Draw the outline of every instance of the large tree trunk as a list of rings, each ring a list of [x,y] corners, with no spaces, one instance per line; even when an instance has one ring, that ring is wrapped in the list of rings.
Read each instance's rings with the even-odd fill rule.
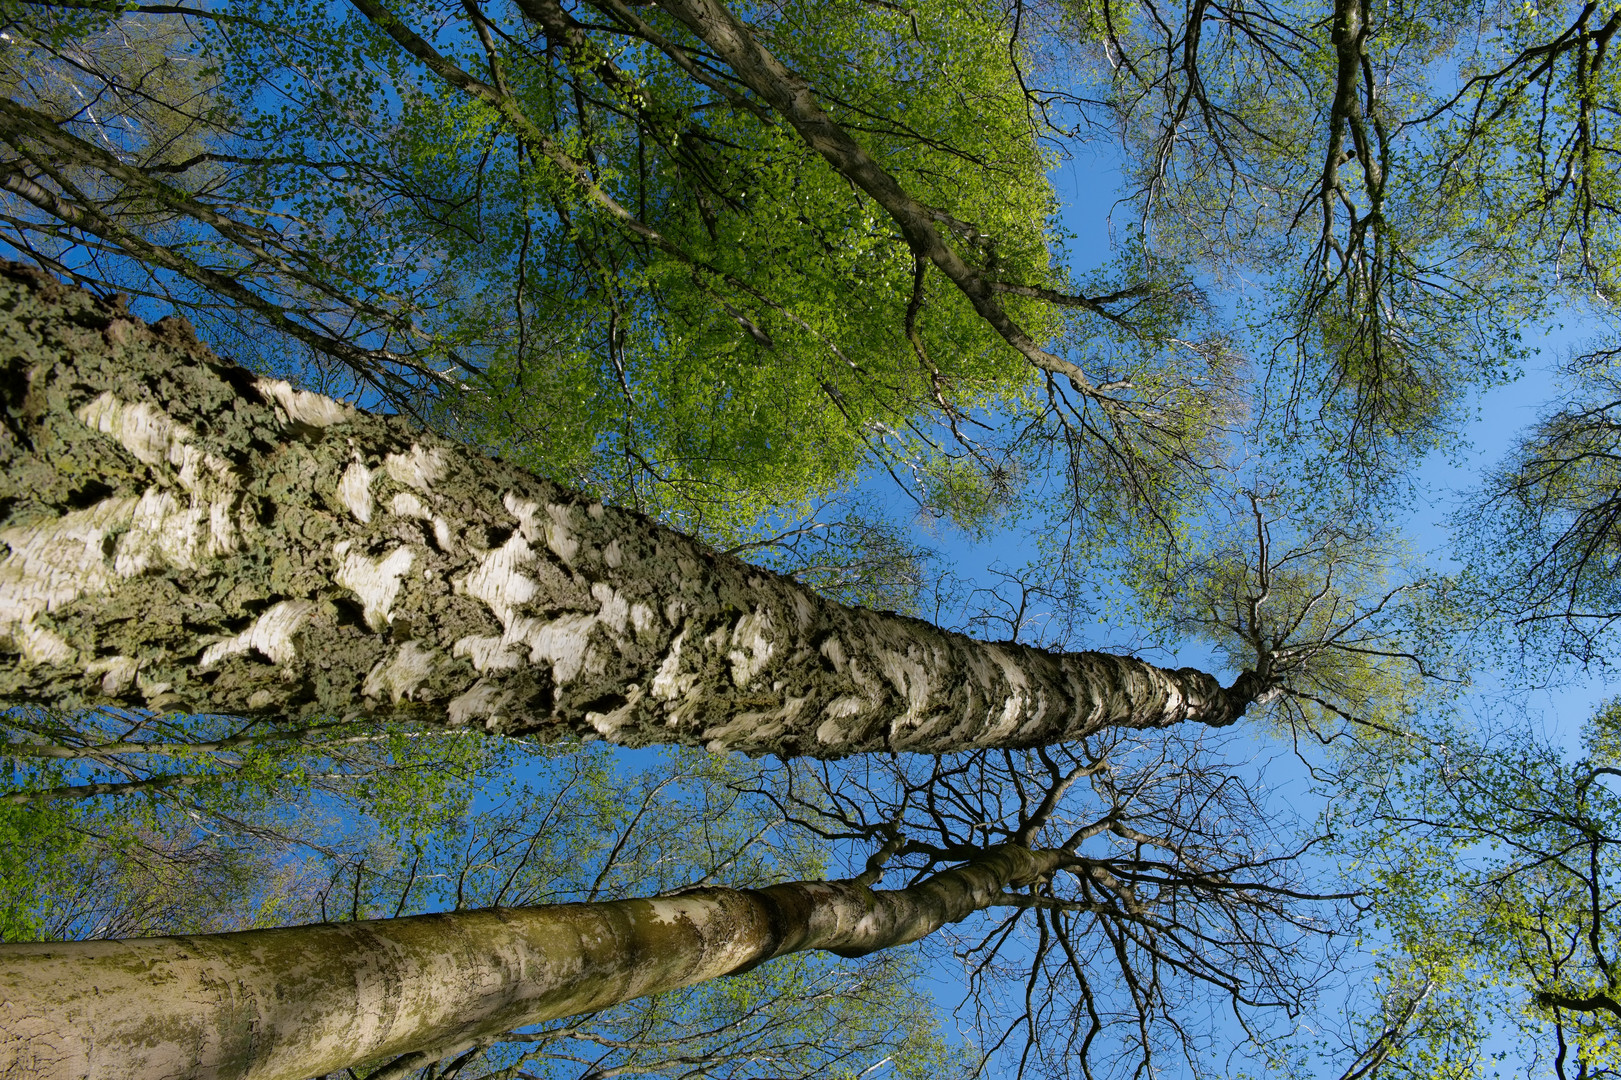
[[[115,306],[16,266],[0,268],[0,685],[0,701],[296,717],[377,714],[547,736],[570,733],[633,745],[672,742],[763,753],[831,757],[885,748],[940,753],[975,747],[1019,747],[1075,738],[1111,725],[1231,724],[1259,689],[1248,675],[1226,690],[1210,675],[1096,653],[1063,654],[972,640],[909,618],[839,606],[784,578],[717,553],[636,513],[618,510],[442,438],[246,372],[215,357],[176,319],[147,326]]]
[[[876,891],[857,881],[791,883],[758,890],[705,888],[660,898],[480,911],[211,935],[0,946],[0,1078],[49,1079],[240,1078],[298,1080],[363,1063],[420,1066],[492,1035],[749,969],[774,957],[815,948],[853,957],[915,941],[994,902],[1005,890],[1049,876],[1066,856],[1012,845],[989,849],[971,862],[899,891]]]

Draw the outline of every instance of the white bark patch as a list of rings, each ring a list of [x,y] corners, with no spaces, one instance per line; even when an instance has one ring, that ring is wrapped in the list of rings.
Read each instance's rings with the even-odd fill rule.
[[[131,405],[121,402],[109,390],[79,410],[78,418],[89,427],[112,436],[141,462],[150,466],[167,460],[172,442],[185,442],[184,438],[177,438],[178,424],[160,410],[144,402]]]
[[[567,505],[548,504],[547,511],[550,521],[544,526],[547,544],[555,554],[567,564],[572,564],[580,545],[574,534],[572,518],[573,508]]]
[[[798,590],[791,594],[799,627],[802,632],[810,627],[815,615],[815,610],[810,598]]]
[[[919,715],[926,709],[930,694],[930,688],[925,667],[918,661],[893,650],[881,650],[879,654],[879,668],[909,704],[904,719],[911,719]]]
[[[619,569],[623,562],[623,554],[618,539],[611,540],[603,552],[603,560],[610,569]]]
[[[680,669],[681,654],[686,631],[684,630],[671,641],[670,651],[663,660],[651,684],[651,692],[655,698],[668,701],[684,696],[691,688],[697,679],[694,674],[681,674]]]
[[[824,709],[824,715],[831,718],[836,719],[855,715],[863,711],[867,704],[862,698],[854,696],[843,696],[829,703]]]
[[[819,725],[815,734],[818,742],[824,745],[835,746],[852,740],[860,736],[865,728],[862,723],[848,723],[845,719],[872,712],[877,706],[875,701],[852,695],[847,695],[830,702],[823,710],[824,721]]]
[[[1026,677],[1015,658],[993,645],[985,645],[984,649],[996,664],[1012,691],[1004,701],[1001,713],[993,722],[986,726],[976,740],[986,742],[1010,737],[1019,729],[1021,717],[1025,714],[1029,701],[1029,685]]]
[[[349,550],[353,542],[346,540],[334,544],[334,555],[341,564],[334,578],[336,583],[354,593],[361,599],[367,624],[373,631],[380,631],[389,625],[392,605],[398,595],[403,575],[408,572],[414,561],[414,554],[410,548],[401,546],[379,559],[374,560]]]
[[[390,501],[390,511],[397,516],[402,516],[425,520],[429,519],[431,515],[428,509],[421,499],[409,492],[397,492]]]
[[[735,626],[731,636],[732,649],[728,652],[734,684],[739,688],[745,688],[769,660],[774,651],[774,646],[765,636],[764,631],[770,628],[769,617],[759,610],[742,617]]]
[[[106,392],[78,412],[79,419],[93,429],[110,435],[146,465],[174,467],[176,483],[190,496],[184,500],[158,487],[148,488],[139,499],[118,496],[56,519],[0,530],[0,539],[10,550],[0,565],[0,635],[16,639],[18,650],[41,663],[67,663],[77,654],[61,638],[40,628],[25,628],[38,613],[52,611],[81,597],[109,592],[116,578],[126,579],[162,566],[196,570],[210,557],[226,554],[239,546],[238,530],[232,518],[240,490],[237,474],[225,461],[190,444],[191,432],[149,404],[127,405]],[[116,546],[108,560],[109,541],[120,531]]]
[[[458,589],[486,604],[506,629],[511,629],[515,615],[515,607],[533,598],[538,588],[536,581],[519,571],[534,561],[534,553],[521,533],[514,533],[501,547],[487,553],[481,558],[478,566],[457,582]]]
[[[414,444],[408,454],[390,454],[385,458],[384,467],[389,477],[398,483],[425,493],[430,493],[433,486],[445,473],[445,452],[438,448],[425,449],[419,444]]]
[[[125,579],[138,575],[155,565],[173,564],[190,568],[190,555],[195,547],[195,535],[200,522],[199,517],[182,510],[173,495],[154,487],[146,490],[136,504],[131,515],[130,530],[119,539],[113,562],[114,574]]]
[[[362,523],[370,523],[373,511],[373,499],[370,489],[374,474],[358,458],[348,466],[338,484],[337,493],[340,502]]]
[[[746,741],[757,744],[765,743],[782,735],[790,725],[796,722],[808,699],[804,697],[788,697],[779,708],[765,711],[737,713],[723,725],[705,730],[709,749],[718,752],[729,748],[734,737],[739,741]]]
[[[638,635],[645,633],[654,625],[654,612],[645,603],[637,602],[631,606],[630,615],[631,622]]]
[[[56,518],[0,530],[0,541],[11,550],[0,564],[0,629],[32,619],[36,614],[57,609],[84,594],[105,591],[111,579],[104,551],[108,535],[130,522],[138,500],[128,497],[106,499],[92,507]]]
[[[451,554],[453,538],[449,524],[443,516],[434,515],[422,500],[410,492],[399,492],[394,494],[390,502],[390,511],[396,515],[431,522],[435,544],[442,553]]]
[[[816,737],[819,744],[826,746],[834,746],[845,741],[846,737],[842,728],[835,720],[827,720],[820,724],[816,732]]]
[[[148,465],[166,463],[176,469],[176,481],[191,497],[193,515],[209,519],[207,556],[215,557],[236,551],[240,543],[232,518],[241,480],[228,462],[191,444],[194,434],[156,407],[144,402],[129,405],[106,392],[77,412],[78,418],[90,428],[110,435],[139,460]],[[196,559],[194,548],[189,558]]]
[[[134,682],[140,663],[134,658],[122,655],[111,657],[96,659],[87,665],[86,672],[92,676],[100,674],[102,691],[108,696],[118,696]]]
[[[706,899],[675,896],[650,898],[646,902],[649,906],[649,920],[655,923],[672,925],[684,922],[699,928],[707,925],[717,905]]]
[[[387,694],[396,706],[403,699],[409,700],[418,689],[430,679],[440,659],[438,651],[421,645],[414,641],[407,641],[387,659],[378,663],[367,676],[361,691],[368,697],[380,697]]]
[[[468,636],[455,641],[452,651],[453,657],[469,659],[478,672],[496,671],[514,669],[526,662],[523,655],[501,636]]]
[[[595,615],[569,614],[548,622],[520,615],[517,609],[540,593],[539,583],[521,571],[530,565],[560,577],[556,570],[538,559],[525,536],[526,528],[519,529],[499,548],[484,554],[477,568],[455,582],[456,589],[485,603],[505,629],[498,646],[491,646],[487,638],[467,638],[457,643],[458,654],[492,667],[510,667],[506,650],[520,644],[528,646],[530,663],[551,662],[554,678],[560,685],[574,679],[586,663],[590,630],[598,621]],[[507,506],[525,526],[534,526],[534,506],[508,495]],[[623,621],[629,609],[621,613],[613,602],[617,594],[610,593],[607,600],[598,595],[598,604],[607,607]]]
[[[541,538],[543,530],[537,519],[539,511],[538,504],[520,498],[514,493],[509,491],[503,495],[503,506],[518,520],[521,533],[525,539],[533,543]]]
[[[548,661],[552,664],[554,680],[559,687],[572,681],[586,664],[590,632],[597,621],[592,615],[567,615],[546,624],[528,620],[525,637],[531,647],[530,662]]]
[[[815,741],[826,746],[833,746],[850,741],[861,733],[862,725],[845,723],[845,718],[861,714],[872,709],[872,703],[861,698],[845,696],[830,702],[822,711],[823,719],[815,732]]]
[[[61,665],[73,662],[79,653],[61,637],[49,629],[29,621],[17,625],[12,631],[12,639],[23,659],[30,663],[49,665]]]
[[[199,660],[199,668],[205,672],[227,657],[253,650],[279,665],[284,665],[296,658],[297,652],[293,637],[301,624],[318,607],[314,602],[306,600],[281,601],[263,612],[251,626],[234,637],[211,644],[203,652]]]
[[[136,576],[151,568],[170,566],[186,569],[196,569],[198,542],[203,529],[204,508],[193,504],[183,508],[172,494],[154,487],[145,491],[134,510],[129,530],[120,538],[112,566],[117,576],[124,579]]]
[[[627,688],[627,699],[625,704],[608,713],[586,712],[586,719],[600,736],[608,741],[617,741],[617,734],[629,719],[644,695],[638,686],[633,685]]]
[[[353,420],[358,412],[351,406],[314,392],[294,389],[288,381],[259,378],[254,385],[258,391],[275,402],[278,410],[278,419],[285,427],[290,421],[321,428]]]
[[[473,687],[450,702],[447,707],[448,722],[451,727],[466,727],[478,724],[491,725],[503,718],[510,695],[498,686],[480,679]]]
[[[841,671],[846,666],[847,658],[840,639],[836,636],[829,636],[822,644],[819,650],[820,654],[832,664],[835,671]]]
[[[630,607],[627,601],[607,583],[599,582],[592,586],[591,593],[601,606],[599,610],[598,618],[609,626],[618,634],[623,634],[629,621]]]

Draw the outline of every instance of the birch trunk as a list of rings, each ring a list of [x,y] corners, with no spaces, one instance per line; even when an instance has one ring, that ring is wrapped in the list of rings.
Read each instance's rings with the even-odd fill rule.
[[[146,325],[115,306],[13,265],[0,271],[0,702],[278,716],[291,721],[373,714],[530,735],[600,737],[622,744],[679,743],[748,752],[829,757],[886,749],[941,753],[977,747],[1022,747],[1076,738],[1110,725],[1230,724],[1260,689],[1252,675],[1225,689],[1213,676],[1097,653],[1063,654],[972,640],[909,618],[834,605],[790,580],[721,555],[638,514],[614,508],[427,432],[249,373],[213,356],[178,319]]]
[[[742,971],[787,953],[818,949],[852,957],[912,942],[993,903],[1005,890],[1050,875],[1065,855],[1006,845],[903,890],[877,891],[855,881],[790,883],[757,890],[706,888],[659,898],[456,913],[396,919],[180,937],[0,946],[0,1077],[38,1080],[220,1078],[300,1080],[360,1064],[420,1067],[491,1035]]]

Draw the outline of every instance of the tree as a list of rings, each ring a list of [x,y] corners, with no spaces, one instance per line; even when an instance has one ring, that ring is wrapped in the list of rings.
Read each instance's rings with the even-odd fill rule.
[[[1017,450],[974,418],[981,409],[1011,409],[1067,447],[1081,469],[1113,479],[1093,492],[1105,504],[1157,499],[1216,427],[1226,373],[1182,349],[1158,350],[1190,296],[1174,275],[1136,266],[1125,282],[1075,280],[1052,260],[1046,167],[1011,64],[1005,19],[993,5],[940,5],[906,15],[861,3],[751,12],[747,25],[721,7],[574,9],[550,1],[509,7],[403,8],[272,3],[220,12],[169,6],[30,5],[14,14],[15,68],[47,71],[133,117],[110,147],[101,121],[61,95],[18,93],[4,119],[12,246],[58,275],[163,297],[239,357],[286,374],[308,357],[393,404],[522,457],[529,467],[718,536],[751,530],[763,507],[794,507],[848,479],[862,463],[917,470],[928,481],[991,488]],[[172,161],[139,72],[83,59],[85,41],[154,19],[187,27],[200,80],[191,128],[204,150]],[[1100,335],[1142,346],[1129,360],[1082,357]]]
[[[672,903],[719,916],[764,911],[779,928],[752,943],[699,936],[688,953],[659,945],[665,975],[645,971],[637,952],[610,948],[604,963],[540,995],[509,986],[511,1008],[452,1001],[433,974],[439,1019],[416,1017],[371,1043],[348,1040],[345,1061],[408,1069],[480,1048],[508,1029],[731,971],[799,943],[845,951],[896,946],[989,907],[1003,916],[979,947],[981,976],[1021,965],[1030,977],[1022,1011],[986,1017],[996,1046],[1023,1037],[1026,1058],[1062,1070],[1201,1053],[1182,1011],[1209,995],[1246,1015],[1298,1008],[1312,990],[1301,947],[1334,920],[1296,909],[1324,900],[1290,874],[1291,861],[1319,841],[1269,834],[1267,809],[1196,737],[1231,724],[1270,682],[1250,675],[1229,689],[1197,670],[1166,671],[1131,658],[978,643],[904,617],[839,607],[788,581],[705,550],[695,542],[409,427],[243,372],[206,352],[177,320],[146,327],[113,305],[14,267],[5,277],[14,393],[6,415],[7,558],[0,566],[12,648],[4,670],[12,700],[51,700],[56,712],[14,723],[39,760],[199,754],[280,743],[315,752],[371,725],[472,726],[546,741],[581,733],[836,759],[871,748],[966,752],[947,760],[909,755],[787,792],[781,806],[831,843],[878,847],[870,869],[844,882],[802,882],[757,893],[720,890],[578,908],[426,916],[417,922],[256,931],[257,936],[144,943],[167,980],[199,949],[236,968],[237,987],[255,979],[249,957],[277,941],[340,970],[380,962],[370,945],[416,939],[429,959],[477,938],[491,949],[519,923],[544,937],[581,919],[642,925]],[[579,651],[475,666],[470,648],[463,683],[488,701],[517,684],[548,690],[474,717],[453,713],[455,642],[438,639],[434,611],[506,603],[506,620],[489,614],[485,646],[499,651],[506,624],[552,650],[542,618],[574,628]],[[79,1026],[48,1003],[67,963],[96,966],[121,946],[17,946],[4,959],[29,1050]],[[617,705],[624,726],[604,732],[601,680],[626,670],[642,685],[669,679],[668,707],[714,709],[670,728],[661,712],[639,722],[629,690]],[[145,728],[181,723],[162,709],[179,706],[248,715],[249,734],[157,743]],[[852,699],[864,729],[843,744],[829,739],[826,716],[795,730],[786,705]],[[98,1033],[111,1031],[145,993],[133,982],[117,993],[97,974],[105,994],[73,1004]],[[117,743],[72,716],[74,706],[128,707],[141,736]],[[287,1019],[289,1074],[337,1065],[316,1053],[317,1027]],[[360,1006],[311,993],[289,1003],[349,1025]],[[1077,1052],[1054,1056],[1036,1037],[1051,1016],[1067,1017]],[[253,583],[318,582],[312,595],[258,594]],[[620,644],[649,649],[640,673],[607,657]],[[887,863],[913,880],[894,892],[874,891]],[[198,1013],[175,1020],[205,1034],[230,1025]],[[344,651],[365,640],[371,649],[340,683]],[[1028,958],[1010,940],[1025,926],[1045,944]],[[786,680],[840,680],[816,699]],[[297,980],[274,962],[259,971],[271,987]],[[351,865],[356,910],[374,878]],[[778,716],[758,724],[767,693],[781,695]],[[126,663],[101,654],[102,633],[113,634]],[[1288,650],[1290,633],[1273,630],[1264,651]],[[582,609],[560,615],[542,586]],[[1280,626],[1298,597],[1279,589]],[[862,920],[874,909],[895,913],[889,926]],[[1085,788],[1097,799],[1077,808],[1068,795]],[[349,981],[311,975],[334,994]],[[453,634],[480,628],[464,614]],[[376,705],[356,709],[355,688]]]
[[[307,718],[422,717],[450,725],[554,737],[566,732],[633,745],[674,742],[787,756],[1036,745],[1120,725],[1231,724],[1267,686],[1250,675],[1225,688],[1210,674],[1097,653],[1057,655],[943,633],[915,620],[840,607],[787,580],[715,554],[645,520],[405,426],[221,363],[173,320],[148,328],[113,307],[14,267],[6,276],[9,387],[3,458],[8,517],[0,609],[11,650],[0,691],[10,701]]]
[[[33,894],[17,914],[38,916],[35,932],[17,935],[18,941],[147,936],[315,921],[340,921],[676,890],[716,878],[741,886],[818,873],[822,854],[783,824],[771,804],[736,788],[761,773],[753,763],[696,752],[664,753],[635,771],[598,746],[569,748],[478,737],[477,744],[497,749],[451,789],[436,791],[409,775],[321,794],[318,784],[283,781],[257,807],[250,792],[160,803],[132,794],[73,804],[67,826],[82,839],[57,873],[37,857],[51,854],[47,837],[23,834],[7,849],[5,895]],[[810,957],[727,981],[729,985],[689,990],[495,1040],[461,1057],[462,1075],[526,1059],[594,1058],[609,1075],[680,1075],[679,1061],[723,1075],[751,1061],[781,1076],[805,1075],[844,1059],[894,1057],[901,1072],[946,1059],[927,1011],[907,984],[915,966],[903,955],[833,966]],[[89,839],[109,828],[109,845]]]
[[[336,913],[358,919],[427,912],[577,902],[636,895],[666,895],[707,884],[759,888],[777,881],[827,875],[827,854],[750,788],[775,785],[772,767],[697,751],[662,751],[635,766],[603,744],[563,748],[503,740],[528,767],[483,782],[476,812],[447,816],[438,827],[398,838],[395,850],[368,848],[363,865],[329,860],[331,891],[340,908],[358,894],[360,906]],[[438,1065],[422,1065],[428,1076],[643,1076],[804,1077],[888,1068],[907,1078],[972,1066],[972,1053],[944,1045],[929,997],[916,983],[921,958],[893,951],[855,960],[800,953],[738,975],[497,1037]]]
[[[1067,1034],[1068,1049],[1047,1062],[1066,1070],[1149,1066],[1162,1052],[1197,1059],[1202,1038],[1181,1017],[1200,987],[1253,1023],[1309,997],[1313,976],[1300,951],[1334,913],[1293,878],[1290,852],[1271,848],[1264,807],[1227,770],[1198,763],[1207,749],[1178,733],[1111,733],[1048,753],[973,755],[946,760],[911,755],[875,769],[864,759],[801,769],[798,779],[740,791],[744,812],[716,819],[733,857],[755,862],[760,848],[747,841],[747,805],[764,806],[777,824],[864,847],[866,867],[852,878],[747,889],[678,886],[646,900],[510,908],[238,933],[106,943],[12,945],[0,950],[9,1068],[50,1076],[54,1068],[134,1076],[205,1073],[294,1077],[348,1065],[391,1076],[463,1052],[517,1026],[599,1008],[631,996],[750,969],[769,957],[811,947],[857,956],[916,940],[980,910],[998,910],[977,947],[976,980],[990,979],[995,965],[1027,969],[1025,1006],[997,1042],[1030,1033],[1026,1056],[1045,1054],[1033,1036]],[[612,828],[597,840],[632,867],[674,865],[657,842],[644,863],[632,835],[639,810],[620,838]],[[530,872],[509,858],[493,863],[472,852],[493,884]],[[1040,930],[1042,946],[1029,956],[1012,940],[1021,925]],[[549,830],[529,839],[492,833],[492,841],[531,849]],[[841,773],[838,785],[815,783],[821,769]],[[889,874],[907,881],[897,890],[875,888]],[[513,823],[532,829],[522,798]],[[538,866],[538,884],[556,888],[548,867]],[[1106,996],[1112,982],[1122,985],[1124,1004]],[[586,815],[562,828],[594,830]],[[146,1001],[161,984],[159,1015]],[[69,1043],[88,1030],[94,1045]]]
[[[1604,664],[1612,627],[1621,611],[1615,591],[1618,512],[1621,508],[1621,480],[1615,469],[1617,445],[1616,348],[1593,351],[1569,365],[1569,386],[1562,402],[1548,411],[1489,476],[1469,506],[1457,516],[1470,569],[1461,583],[1470,606],[1495,612],[1519,642],[1583,664]]]
[[[1270,404],[1284,426],[1299,425],[1366,466],[1364,451],[1425,448],[1444,436],[1468,385],[1511,372],[1524,319],[1592,288],[1607,297],[1616,262],[1613,146],[1615,65],[1608,43],[1618,23],[1609,4],[1419,3],[1343,0],[1322,4],[1150,3],[1098,6],[1083,17],[1105,46],[1091,55],[1091,79],[1047,101],[1055,113],[1119,130],[1127,155],[1130,196],[1153,250],[1230,279],[1255,274],[1266,286],[1245,298],[1255,355],[1277,373],[1281,391]]]
[[[1379,966],[1396,987],[1422,988],[1409,1027],[1394,1042],[1387,1076],[1432,1075],[1431,1068],[1485,1061],[1493,1039],[1507,1040],[1530,1074],[1591,1077],[1612,1076],[1621,1066],[1616,1019],[1621,1016],[1621,971],[1616,968],[1616,892],[1618,712],[1613,702],[1587,722],[1579,759],[1518,726],[1483,737],[1436,724],[1406,746],[1403,762],[1364,759],[1355,771],[1362,795],[1341,814],[1346,850],[1356,853],[1356,870],[1372,880],[1373,912],[1392,942]]]
[[[1227,448],[1210,440],[1238,362],[1230,349],[1186,341],[1118,364],[1062,337],[1065,310],[1100,316],[1132,344],[1160,345],[1186,291],[1151,257],[1148,278],[1089,289],[1048,267],[1044,235],[1016,213],[994,230],[978,184],[955,185],[933,152],[986,164],[958,110],[938,125],[929,94],[886,95],[849,73],[875,34],[798,34],[795,10],[776,6],[739,16],[711,3],[573,7],[535,2],[503,16],[466,4],[440,32],[428,12],[358,4],[359,19],[281,7],[230,32],[309,49],[311,86],[297,123],[378,124],[406,165],[356,151],[336,165],[308,153],[291,168],[325,176],[296,228],[275,234],[224,194],[273,166],[296,124],[227,162],[214,141],[198,163],[86,144],[87,121],[31,102],[6,109],[7,188],[23,199],[16,236],[91,237],[107,253],[153,257],[197,311],[225,295],[445,428],[521,454],[549,475],[589,473],[592,492],[579,497],[438,438],[218,364],[171,322],[150,329],[60,292],[29,293],[15,338],[37,357],[11,412],[5,627],[18,656],[0,692],[26,701],[246,714],[253,737],[367,723],[473,726],[546,738],[570,733],[824,758],[872,750],[1026,747],[1120,732],[1221,727],[1281,689],[1289,720],[1317,729],[1379,723],[1392,660],[1425,669],[1389,635],[1384,559],[1361,520],[1332,522],[1285,543],[1263,507],[1298,503],[1257,483],[1238,543],[1222,534],[1203,551],[1179,526],[1181,479],[1209,485]],[[1177,630],[1208,635],[1250,672],[1226,689],[1208,675],[1115,657],[973,643],[904,619],[850,611],[595,501],[605,491],[730,543],[762,502],[790,506],[856,460],[911,463],[960,508],[995,504],[1032,443],[1064,453],[1063,524],[1114,540],[1108,517],[1149,523],[1166,548],[1167,580],[1134,579]],[[999,1037],[1028,1032],[1027,1057],[1054,1071],[1088,1071],[1094,1039],[1136,1024],[1144,1069],[1168,1041],[1192,1062],[1199,1046],[1166,986],[1185,976],[1248,1008],[1301,1000],[1281,960],[1274,981],[1233,974],[1277,959],[1268,934],[1292,893],[1242,877],[1265,859],[1188,866],[1221,845],[1186,842],[1187,804],[1141,829],[1103,814],[1087,837],[1136,848],[1132,858],[1064,852],[1079,888],[1040,880],[998,899],[1040,934],[1025,996]],[[1309,272],[1284,306],[1296,349],[1288,421],[1354,387],[1348,435],[1330,407],[1323,440],[1358,450],[1432,431],[1476,343],[1503,351],[1488,258],[1421,213],[1427,265],[1406,250],[1369,141],[1355,69],[1369,70],[1367,9],[1335,6],[1337,73]],[[912,858],[921,880],[989,850],[974,811],[1019,786],[1033,755],[980,755],[926,777],[954,830]],[[396,236],[425,221],[433,256],[389,267],[408,288],[382,300],[367,274],[389,246],[346,226],[326,266],[311,223],[343,220],[361,175],[381,189],[399,179],[417,205],[393,218],[374,204],[355,217]],[[611,467],[578,452],[606,427],[547,409],[576,389],[614,387],[625,399]],[[979,436],[968,418],[1005,392],[1029,423],[1013,440]],[[980,92],[999,134],[1029,96],[1019,69]],[[904,73],[954,25],[928,10],[916,53],[878,51],[872,70]],[[823,460],[788,468],[799,421],[837,435]],[[703,496],[645,494],[749,476],[741,511]],[[151,205],[185,242],[160,251],[124,211]],[[843,842],[890,840],[873,814],[841,806]],[[1122,958],[1110,998],[1086,956],[1089,931]],[[121,753],[72,729],[28,738],[48,750]],[[997,163],[1023,199],[1033,158],[1022,135]],[[757,409],[766,384],[806,390],[817,408]],[[1036,1038],[1048,1018],[1069,1018],[1075,1062]],[[1024,62],[1016,28],[964,51]],[[1322,89],[1306,34],[1303,92],[1277,112],[1289,118]],[[1157,761],[1191,793],[1221,794],[1167,752]],[[1356,159],[1374,204],[1365,215],[1338,169]],[[757,266],[793,270],[794,294],[762,292]],[[402,139],[373,106],[393,95],[410,104]],[[880,280],[854,331],[833,316]],[[670,346],[679,379],[636,367]],[[586,325],[584,346],[542,331]],[[245,239],[272,244],[276,257],[244,257]],[[116,98],[140,80],[100,73]],[[111,11],[87,15],[96,33],[120,25]],[[906,37],[900,15],[885,9],[889,40]],[[436,1054],[435,1034],[414,1028],[407,1038]],[[1293,167],[1300,141],[1266,151]],[[980,67],[949,67],[952,92]],[[42,312],[72,306],[73,330]],[[951,786],[977,768],[981,792]],[[155,341],[169,370],[139,357]]]
[[[864,881],[787,883],[760,890],[700,889],[664,898],[419,916],[396,920],[120,942],[5,946],[6,1052],[0,1075],[211,1075],[298,1078],[418,1052],[425,1064],[517,1027],[604,1008],[634,998],[745,970],[774,957],[812,948],[853,956],[906,943],[985,906],[1004,890],[1051,872],[1063,861],[1059,853],[1002,848],[901,891],[872,891]],[[68,986],[97,987],[95,994],[63,993]],[[381,1022],[356,1026],[367,1015]]]

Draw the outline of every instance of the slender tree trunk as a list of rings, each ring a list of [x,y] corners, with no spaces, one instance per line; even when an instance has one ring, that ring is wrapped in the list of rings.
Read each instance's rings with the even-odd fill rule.
[[[987,850],[969,863],[896,891],[873,890],[858,881],[800,882],[753,890],[706,888],[659,898],[468,912],[211,935],[0,946],[0,1078],[153,1078],[236,1078],[299,1080],[359,1064],[421,1066],[485,1037],[746,970],[787,953],[820,949],[851,957],[915,941],[996,901],[1006,890],[1050,875],[1066,855],[1009,845]]]
[[[829,757],[882,749],[934,752],[1054,743],[1113,725],[1231,724],[1260,689],[1251,675],[1224,689],[1213,676],[1097,653],[1062,654],[972,640],[909,618],[834,605],[790,580],[710,551],[690,538],[413,427],[251,374],[213,356],[178,319],[147,326],[111,304],[13,265],[0,275],[0,701],[279,716],[291,722],[378,714],[516,733],[600,737],[624,744],[680,743],[751,752]]]

